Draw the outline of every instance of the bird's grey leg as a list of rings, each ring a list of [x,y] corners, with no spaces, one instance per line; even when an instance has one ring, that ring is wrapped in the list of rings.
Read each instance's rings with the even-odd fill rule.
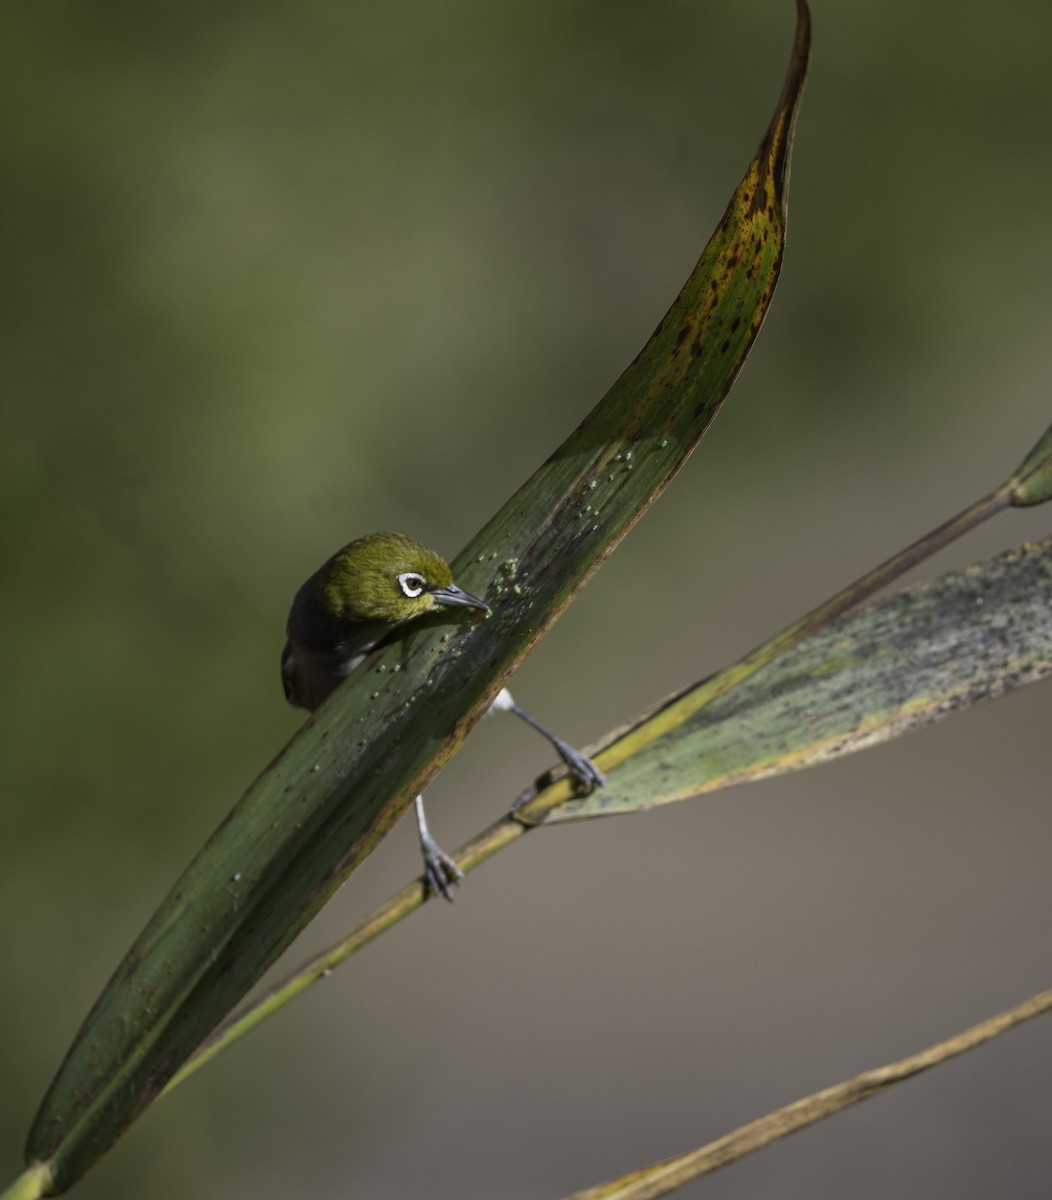
[[[607,779],[589,757],[550,731],[516,703],[508,689],[504,688],[498,694],[490,706],[489,712],[512,712],[523,720],[548,740],[555,749],[575,779],[590,793],[595,787],[604,787]]]
[[[422,794],[415,797],[415,806],[420,844],[425,866],[425,879],[433,894],[442,896],[449,901],[454,900],[453,888],[463,877],[463,873],[453,860],[441,849],[430,834],[425,816]]]

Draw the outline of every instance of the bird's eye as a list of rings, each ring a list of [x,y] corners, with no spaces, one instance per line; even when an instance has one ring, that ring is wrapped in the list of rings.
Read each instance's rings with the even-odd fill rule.
[[[413,572],[404,572],[396,577],[404,595],[408,598],[418,598],[423,592],[427,582],[420,574]]]

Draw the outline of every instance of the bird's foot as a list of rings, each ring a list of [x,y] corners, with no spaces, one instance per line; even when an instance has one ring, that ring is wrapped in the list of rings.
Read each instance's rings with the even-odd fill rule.
[[[549,741],[555,749],[577,783],[581,785],[586,793],[606,784],[606,777],[589,757],[555,734],[519,706],[505,687],[498,695],[492,703],[490,711],[512,711]]]
[[[607,782],[605,775],[586,754],[559,738],[553,738],[553,744],[573,777],[582,787],[586,793],[605,786]]]
[[[418,835],[425,868],[424,878],[425,886],[435,895],[441,895],[448,901],[453,902],[453,888],[464,877],[463,873],[451,857],[440,848],[429,832],[425,814],[422,795],[418,795],[414,801],[418,828]]]
[[[454,887],[464,878],[464,874],[451,857],[443,851],[429,834],[422,834],[420,840],[425,869],[423,877],[427,888],[436,896],[441,895],[448,901],[452,902],[454,898]]]
[[[550,740],[574,780],[583,790],[586,795],[597,789],[606,786],[607,778],[590,757],[556,736],[548,734]],[[515,801],[509,812],[514,813],[537,793],[528,791]],[[551,772],[537,778],[535,789],[543,787],[551,782]]]

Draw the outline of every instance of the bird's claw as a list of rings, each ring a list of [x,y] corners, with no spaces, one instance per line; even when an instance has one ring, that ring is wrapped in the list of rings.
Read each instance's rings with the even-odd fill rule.
[[[464,874],[451,857],[444,852],[430,836],[421,836],[421,847],[425,868],[424,877],[425,885],[434,896],[442,895],[447,901],[453,902],[454,897],[454,887],[464,878]]]
[[[555,739],[554,745],[573,778],[582,786],[586,793],[605,786],[607,782],[605,775],[586,754],[560,739]]]

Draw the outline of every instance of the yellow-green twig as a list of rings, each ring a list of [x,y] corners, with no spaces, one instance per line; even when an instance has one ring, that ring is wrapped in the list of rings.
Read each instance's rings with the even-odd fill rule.
[[[38,1163],[32,1163],[0,1196],[0,1200],[37,1200],[47,1194],[52,1181],[50,1172],[46,1164]]]
[[[902,1060],[867,1072],[798,1100],[697,1149],[614,1180],[575,1193],[564,1200],[654,1200],[698,1177],[731,1163],[787,1135],[812,1124],[993,1039],[1021,1023],[1052,1009],[1052,988],[973,1027]]]

